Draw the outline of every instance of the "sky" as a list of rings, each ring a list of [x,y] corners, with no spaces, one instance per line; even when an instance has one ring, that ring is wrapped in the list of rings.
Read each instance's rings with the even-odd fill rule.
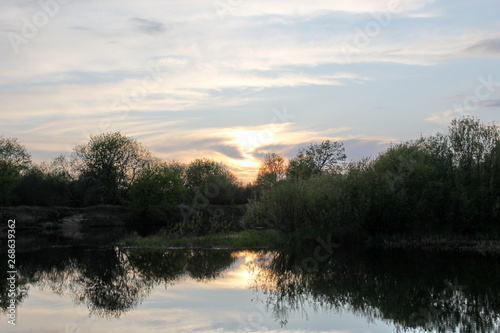
[[[484,122],[498,122],[500,117],[500,3],[496,0],[368,0],[348,1],[326,0],[174,0],[168,1],[138,0],[1,0],[0,8],[0,135],[17,138],[32,154],[34,161],[49,161],[61,154],[70,155],[75,145],[87,142],[90,134],[119,131],[140,141],[161,159],[186,162],[205,157],[226,163],[243,182],[252,181],[266,152],[280,153],[289,158],[295,156],[299,148],[328,139],[344,142],[348,161],[376,155],[394,143],[446,131],[451,119],[472,115]]]

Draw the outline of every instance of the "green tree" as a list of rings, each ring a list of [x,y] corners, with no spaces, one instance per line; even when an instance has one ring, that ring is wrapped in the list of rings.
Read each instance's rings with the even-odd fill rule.
[[[369,170],[371,185],[364,190],[369,191],[371,199],[371,210],[367,216],[366,227],[373,231],[391,232],[424,231],[435,229],[442,229],[446,227],[446,208],[449,202],[450,172],[450,161],[447,155],[440,155],[429,147],[438,146],[435,137],[402,143],[391,147],[381,154],[372,162]]]
[[[229,170],[227,166],[219,162],[204,158],[205,159],[197,159],[190,163],[186,171],[185,185],[188,192],[188,199],[201,197],[205,202],[209,202],[213,204],[230,204],[234,203],[235,195],[238,189],[238,184],[236,176]]]
[[[21,145],[16,138],[12,138],[0,137],[0,205],[7,205],[12,203],[12,191],[21,179],[22,173],[29,169],[31,165],[31,156],[27,151],[25,147]]]
[[[486,157],[490,154],[500,139],[500,132],[498,126],[494,125],[486,125],[481,123],[477,118],[469,117],[465,117],[460,119],[454,119],[451,123],[448,136],[451,150],[453,155],[454,164],[469,171],[473,167],[484,161]]]
[[[56,176],[69,182],[77,180],[79,176],[78,166],[76,165],[77,161],[74,159],[69,158],[63,155],[59,155],[50,162],[46,164],[42,163],[42,167],[46,172]]]
[[[130,186],[128,193],[129,203],[133,208],[145,211],[158,208],[167,210],[176,207],[183,202],[185,195],[185,190],[182,179],[179,177],[178,170],[170,164],[162,163],[143,169],[140,173],[135,183]]]
[[[112,133],[103,133],[96,135],[91,135],[89,143],[75,147],[75,155],[80,172],[80,180],[87,195],[85,200],[87,204],[117,204],[121,202],[128,188],[135,180],[139,172],[146,167],[154,160],[149,151],[135,139],[124,135],[119,132]]]
[[[164,162],[162,165],[169,168],[178,178],[182,180],[183,184],[185,182],[186,176],[186,172],[187,168],[186,164],[176,161],[172,160],[170,161]]]
[[[274,153],[266,154],[266,155],[262,164],[259,170],[256,182],[256,185],[263,189],[268,188],[272,186],[278,182],[285,179],[287,166],[285,160],[282,155]]]
[[[47,165],[43,164],[41,165],[35,165],[25,172],[24,173],[14,190],[14,192],[19,202],[24,205],[37,206],[73,205],[72,198],[70,191],[69,180],[64,176],[66,175],[47,168]]]
[[[306,148],[300,149],[298,155],[290,161],[287,171],[287,175],[289,178],[297,180],[306,179],[312,176],[337,171],[341,164],[346,158],[345,150],[343,142],[325,140],[318,144],[312,143]]]
[[[494,210],[498,202],[498,191],[493,184],[497,182],[498,177],[495,172],[490,172],[496,169],[497,153],[497,148],[500,143],[500,130],[498,126],[481,123],[478,119],[471,117],[466,117],[453,120],[449,128],[448,136],[450,153],[453,161],[454,188],[453,195],[453,206],[450,210],[455,221],[455,225],[458,230],[464,232],[469,232],[477,230],[485,230],[486,226],[494,224]]]

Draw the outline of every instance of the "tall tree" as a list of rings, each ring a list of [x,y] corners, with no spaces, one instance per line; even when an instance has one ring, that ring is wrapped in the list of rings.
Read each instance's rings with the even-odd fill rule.
[[[159,163],[150,167],[143,169],[134,184],[132,184],[128,192],[129,202],[132,207],[138,209],[142,209],[144,213],[149,209],[161,208],[162,209],[170,209],[177,206],[183,202],[185,194],[185,190],[182,179],[179,176],[177,168],[178,164]]]
[[[12,203],[12,191],[20,179],[23,172],[29,169],[31,165],[31,157],[24,146],[22,146],[16,138],[12,138],[0,137],[0,205],[7,205]]]
[[[205,159],[197,159],[190,163],[186,171],[185,185],[188,192],[188,198],[195,198],[200,196],[207,202],[218,204],[224,204],[233,203],[238,189],[237,177],[229,170],[227,166],[222,163],[216,162],[212,160],[204,158]]]
[[[133,183],[137,176],[139,171],[146,167],[154,160],[150,152],[141,144],[131,137],[126,136],[117,131],[113,133],[103,133],[96,135],[91,135],[90,140],[87,144],[74,147],[75,155],[79,165],[81,181],[92,189],[93,197],[89,200],[95,203],[108,203],[115,204],[120,202],[129,185]]]
[[[308,178],[315,175],[331,172],[336,170],[346,158],[345,150],[343,142],[325,140],[318,144],[312,143],[306,148],[300,149],[298,155],[290,161],[287,171],[287,175],[291,178],[296,180]]]
[[[256,183],[259,187],[264,188],[268,188],[272,186],[281,180],[285,179],[287,169],[285,160],[283,156],[279,154],[273,153],[268,153],[265,157],[263,162],[259,170]]]
[[[500,131],[498,126],[482,124],[478,119],[470,117],[466,117],[459,119],[454,119],[451,123],[448,136],[450,141],[450,146],[454,159],[454,164],[459,167],[466,168],[470,168],[485,160],[486,156],[488,156],[500,140]]]

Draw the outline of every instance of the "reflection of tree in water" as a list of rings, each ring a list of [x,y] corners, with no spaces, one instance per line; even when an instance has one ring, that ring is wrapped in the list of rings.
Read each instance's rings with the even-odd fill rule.
[[[73,289],[74,296],[78,303],[86,303],[91,313],[104,317],[118,317],[123,313],[136,307],[149,293],[153,286],[153,282],[142,277],[135,267],[130,264],[126,254],[118,249],[115,249],[115,255],[111,255],[105,254],[103,250],[95,251],[95,255],[82,262],[79,268],[79,275],[74,284],[77,288]]]
[[[52,248],[22,256],[19,261],[24,264],[17,269],[21,276],[20,281],[26,285],[30,283],[42,289],[47,288],[60,295],[67,293],[72,297],[77,304],[87,304],[90,313],[102,317],[119,317],[124,313],[133,309],[147,297],[155,284],[172,284],[181,278],[188,275],[199,281],[215,279],[235,261],[230,251],[174,250],[138,250],[103,249],[82,251],[82,248],[64,248],[58,249]],[[4,311],[8,305],[7,291],[2,279],[2,307]],[[19,296],[19,305],[26,294]]]
[[[231,255],[232,251],[215,250],[213,251],[196,250],[191,252],[187,259],[187,263],[186,270],[190,277],[198,281],[206,281],[215,279],[221,275],[237,259]]]
[[[303,261],[309,255],[291,252],[272,254],[272,260],[262,263],[252,263],[259,267],[252,286],[265,294],[267,307],[284,326],[292,312],[303,312],[306,316],[305,309],[311,307],[316,310],[325,309],[336,312],[347,311],[362,315],[370,321],[377,319],[393,324],[400,330],[419,328],[427,331],[450,332],[500,332],[500,264],[497,258],[489,258],[482,256],[461,254],[458,258],[455,253],[405,252],[388,251],[380,252],[353,252],[339,251],[330,256],[327,260],[318,263],[317,269],[312,270],[302,265]]]
[[[156,284],[172,284],[185,274],[185,252],[180,250],[162,250],[140,249],[135,249],[133,250],[126,250],[127,257],[132,266],[146,279]]]
[[[47,262],[42,261],[40,265],[25,265],[19,270],[27,277],[29,282],[43,289],[47,288],[60,295],[68,292],[77,304],[86,304],[90,313],[103,317],[118,317],[125,312],[134,308],[148,295],[153,285],[152,281],[145,279],[129,264],[126,254],[116,248],[103,250],[85,251],[79,255],[66,257],[65,260],[55,263],[49,258]]]
[[[198,281],[212,280],[220,276],[235,260],[231,255],[231,251],[219,250],[162,250],[164,251],[156,250],[143,249],[141,250],[128,251],[128,257],[133,266],[144,276],[158,283],[171,284],[183,276],[188,275],[192,278]]]
[[[10,282],[6,279],[12,276],[6,272],[8,271],[2,268],[0,271],[0,313],[7,312],[8,308],[11,304],[10,302],[11,298],[9,295],[10,291],[9,288]],[[16,285],[15,294],[14,298],[15,302],[14,304],[17,306],[22,303],[27,296],[28,288],[28,283],[26,279],[18,276],[16,276],[15,286]],[[6,253],[4,257],[7,257]]]

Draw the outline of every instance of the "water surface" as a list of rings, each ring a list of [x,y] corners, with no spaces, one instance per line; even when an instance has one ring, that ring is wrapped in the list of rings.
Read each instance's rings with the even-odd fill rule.
[[[498,332],[500,328],[500,262],[496,256],[448,252],[355,250],[338,248],[331,252],[299,249],[282,251],[151,249],[135,249],[110,246],[103,232],[94,242],[85,237],[78,242],[61,235],[52,240],[59,242],[58,246],[26,239],[17,255],[18,271],[17,319],[16,326],[8,325],[5,311],[8,301],[6,275],[2,269],[1,300],[3,312],[0,328],[2,332],[315,332],[392,332],[396,331],[421,332]]]

